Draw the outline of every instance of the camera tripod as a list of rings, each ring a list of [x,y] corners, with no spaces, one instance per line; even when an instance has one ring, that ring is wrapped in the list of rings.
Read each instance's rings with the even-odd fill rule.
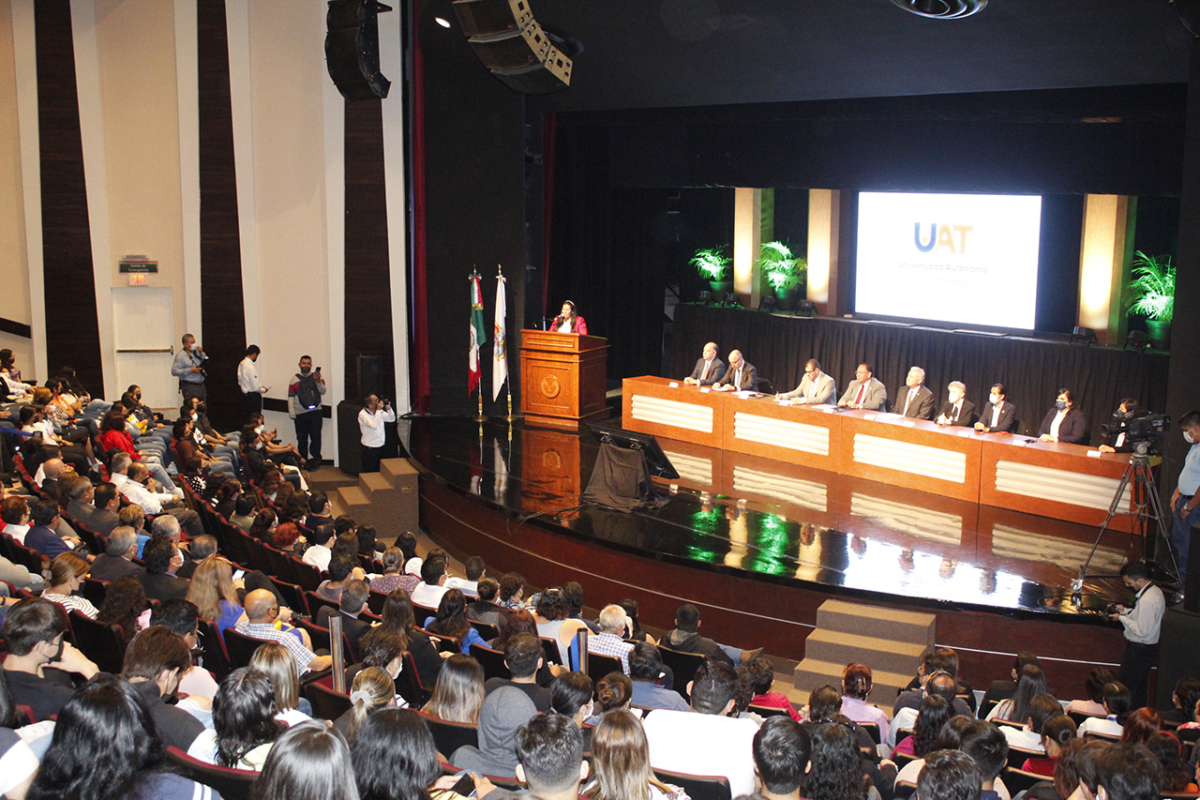
[[[1084,581],[1088,578],[1116,578],[1120,575],[1088,574],[1088,570],[1104,534],[1115,516],[1133,516],[1135,520],[1134,530],[1141,526],[1143,538],[1151,535],[1150,522],[1157,522],[1156,533],[1162,533],[1175,575],[1180,573],[1170,544],[1169,529],[1164,529],[1169,517],[1165,514],[1150,463],[1149,452],[1135,452],[1131,456],[1111,502],[1106,518],[1098,533],[1092,549],[1085,563],[1081,565],[1078,578],[1073,582],[1073,594],[1081,594]],[[1132,509],[1128,511],[1119,511],[1126,489],[1133,483]]]

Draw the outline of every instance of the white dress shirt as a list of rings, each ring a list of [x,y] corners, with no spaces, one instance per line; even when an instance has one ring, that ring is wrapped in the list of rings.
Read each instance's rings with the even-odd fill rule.
[[[266,390],[261,383],[257,369],[256,362],[247,355],[239,364],[237,370],[237,377],[239,388],[243,394],[256,393],[261,393]]]
[[[1118,619],[1124,627],[1125,638],[1131,642],[1143,644],[1157,644],[1159,640],[1161,623],[1165,608],[1165,598],[1158,586],[1149,582],[1138,594],[1135,607],[1120,615]]]
[[[993,405],[993,413],[991,423],[988,427],[993,429],[997,427],[999,422],[1000,416],[1002,412],[1002,403]]]
[[[145,513],[151,515],[156,515],[162,512],[162,503],[177,500],[175,495],[165,492],[152,492],[141,484],[130,479],[127,475],[119,473],[112,473],[111,481],[122,495],[130,502],[135,503],[142,507]]]
[[[374,448],[384,447],[386,434],[384,423],[395,421],[396,417],[394,409],[384,410],[380,408],[373,414],[364,408],[359,412],[358,419],[361,434],[361,443],[363,447]]]
[[[330,548],[322,545],[315,545],[305,550],[302,560],[305,563],[315,566],[323,572],[327,571],[332,554]]]

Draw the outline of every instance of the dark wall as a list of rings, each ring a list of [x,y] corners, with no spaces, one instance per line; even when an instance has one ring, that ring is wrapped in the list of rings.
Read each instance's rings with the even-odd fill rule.
[[[438,27],[431,18],[436,15],[454,18],[448,2],[425,3],[418,31],[424,53],[426,145],[426,238],[429,327],[428,334],[432,413],[461,413],[475,408],[475,399],[467,395],[470,300],[468,277],[475,266],[483,278],[484,320],[490,334],[482,354],[485,410],[492,410],[492,323],[495,311],[497,263],[503,266],[508,288],[509,365],[515,408],[519,405],[519,362],[516,330],[524,314],[524,100],[486,72],[459,32]],[[502,408],[505,398],[503,390],[495,410]]]

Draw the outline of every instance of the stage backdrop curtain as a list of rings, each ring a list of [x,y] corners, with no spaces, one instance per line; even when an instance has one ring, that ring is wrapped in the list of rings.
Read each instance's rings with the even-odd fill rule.
[[[840,398],[862,360],[873,364],[875,377],[885,383],[890,400],[895,398],[911,365],[926,369],[926,385],[933,391],[938,409],[947,398],[946,385],[957,379],[967,385],[967,398],[981,410],[992,383],[1005,383],[1008,401],[1017,404],[1020,433],[1035,434],[1061,386],[1072,390],[1077,405],[1088,417],[1091,443],[1101,442],[1100,430],[1125,396],[1135,397],[1144,408],[1161,411],[1165,408],[1168,364],[1167,355],[1014,337],[999,337],[833,318],[800,318],[761,312],[686,304],[676,308],[671,376],[680,378],[689,374],[706,341],[715,341],[723,358],[732,349],[738,349],[779,392],[798,387],[806,360],[816,358],[837,383]]]

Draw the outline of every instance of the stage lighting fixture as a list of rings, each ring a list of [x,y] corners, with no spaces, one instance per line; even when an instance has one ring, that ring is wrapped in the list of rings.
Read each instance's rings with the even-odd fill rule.
[[[776,298],[772,296],[765,296],[761,298],[760,307],[761,311],[774,312],[776,309]]]
[[[1072,333],[1072,342],[1081,343],[1085,345],[1090,345],[1098,341],[1094,329],[1081,326],[1075,326]]]
[[[986,7],[988,0],[892,0],[893,4],[911,13],[928,18],[943,19],[955,19],[967,17],[978,13]]]
[[[711,301],[712,297],[711,292],[706,290],[700,292],[698,296],[698,300],[700,303],[707,304]]]
[[[816,306],[811,300],[805,299],[800,299],[797,304],[797,315],[807,317],[812,317],[816,315]]]
[[[1131,330],[1128,334],[1126,342],[1126,348],[1131,347],[1136,350],[1144,351],[1149,348],[1150,344],[1149,336],[1146,332],[1139,330]]]

